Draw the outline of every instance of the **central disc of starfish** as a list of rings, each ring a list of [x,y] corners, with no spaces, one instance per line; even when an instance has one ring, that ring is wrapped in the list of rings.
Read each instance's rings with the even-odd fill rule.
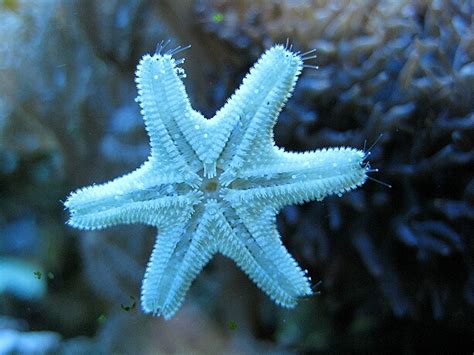
[[[211,120],[192,109],[182,81],[186,74],[180,65],[183,61],[172,58],[177,50],[162,54],[161,47],[153,56],[145,55],[138,66],[137,73],[138,100],[150,138],[151,156],[138,170],[103,184],[80,189],[70,195],[65,204],[70,212],[69,225],[83,229],[99,229],[118,224],[141,223],[157,227],[159,231],[143,281],[141,302],[144,311],[170,318],[178,309],[191,283],[214,254],[220,253],[230,258],[266,293],[278,304],[287,307],[295,307],[298,297],[312,294],[310,280],[283,245],[275,224],[278,212],[283,206],[321,199],[330,194],[341,194],[362,185],[366,179],[367,166],[364,162],[366,155],[363,151],[342,147],[300,153],[290,152],[275,146],[273,139],[273,127],[282,108],[292,92],[305,60],[312,58],[311,51],[303,54],[293,52],[286,46],[277,45],[265,52],[244,79],[242,85]]]
[[[210,179],[208,178],[203,178],[202,183],[200,187],[200,189],[204,194],[204,196],[208,199],[212,198],[217,199],[219,198],[219,193],[220,187],[218,177],[215,177]]]

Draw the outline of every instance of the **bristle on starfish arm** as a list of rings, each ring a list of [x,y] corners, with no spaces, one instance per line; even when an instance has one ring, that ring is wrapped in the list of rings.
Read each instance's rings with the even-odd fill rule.
[[[211,256],[208,249],[203,249],[199,245],[199,240],[191,239],[191,236],[183,230],[171,229],[173,230],[160,229],[155,246],[146,271],[142,287],[142,308],[147,313],[151,313],[158,316],[161,315],[168,319],[172,317],[182,303],[185,294],[196,275],[208,261]],[[186,268],[182,269],[183,263],[186,263]],[[204,235],[200,234],[201,240]]]
[[[214,222],[216,212],[215,208],[209,208],[210,205],[215,205],[215,201],[211,200],[206,205],[198,226],[189,225],[186,233],[171,233],[167,235],[166,231],[161,230],[146,271],[142,289],[142,304],[145,312],[163,316],[167,319],[171,318],[180,306],[189,287],[198,274],[216,252],[216,239],[210,228]]]
[[[137,171],[122,177],[118,178],[108,183],[86,187],[71,193],[65,203],[70,213],[68,224],[74,227],[87,230],[100,229],[115,225],[122,224],[140,223],[154,226],[158,226],[164,221],[175,218],[181,214],[187,215],[192,213],[193,205],[199,202],[200,194],[194,191],[182,192],[178,195],[172,185],[168,185],[157,179],[150,178],[146,180],[139,176],[141,172]]]
[[[233,176],[235,176],[244,163],[246,157],[251,150],[260,152],[264,156],[266,151],[262,152],[260,148],[267,149],[273,145],[273,133],[272,129],[282,108],[291,94],[302,69],[303,62],[300,56],[286,49],[282,46],[275,46],[265,52],[244,79],[242,85],[217,114],[216,117],[225,116],[235,120],[237,115],[239,128],[231,135],[219,161],[220,165],[228,167],[221,180],[224,185],[229,183]]]
[[[232,183],[233,189],[226,190],[226,198],[232,204],[244,201],[259,201],[264,205],[271,205],[278,209],[286,205],[303,203],[315,200],[321,200],[328,195],[345,193],[362,185],[367,178],[368,165],[364,162],[365,152],[356,149],[340,147],[342,148],[332,148],[302,153],[291,153],[280,150],[276,159],[268,159],[266,165],[262,162],[252,170],[247,170]]]
[[[283,245],[276,229],[270,223],[275,220],[275,216],[263,216],[259,213],[257,222],[252,214],[256,211],[241,210],[237,212],[239,220],[242,216],[246,219],[244,224],[239,224],[231,227],[223,215],[215,225],[215,233],[218,237],[218,250],[224,255],[234,260],[239,267],[274,301],[278,304],[290,308],[295,306],[299,297],[312,294],[309,280]],[[261,221],[266,218],[267,222]]]
[[[192,146],[185,137],[190,129],[196,125],[195,121],[204,122],[205,120],[201,115],[192,109],[182,81],[184,70],[178,66],[177,61],[169,54],[156,54],[152,56],[144,55],[137,68],[136,79],[138,91],[138,100],[142,109],[141,113],[144,117],[146,128],[150,137],[151,153],[151,159],[164,165],[173,165],[190,178],[198,179],[195,174],[201,166]]]

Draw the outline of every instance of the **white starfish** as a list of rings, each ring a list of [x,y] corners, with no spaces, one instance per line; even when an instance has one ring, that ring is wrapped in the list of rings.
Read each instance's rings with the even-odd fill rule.
[[[365,183],[368,168],[363,151],[350,148],[327,149],[301,153],[287,152],[275,146],[273,138],[273,128],[279,113],[292,91],[303,66],[304,57],[279,44],[265,52],[244,79],[242,85],[210,121],[192,109],[182,81],[186,73],[178,66],[183,62],[173,58],[174,51],[163,54],[145,55],[137,68],[138,99],[150,138],[151,156],[141,167],[131,173],[107,183],[83,188],[71,194],[64,205],[70,210],[69,225],[83,229],[99,229],[118,224],[141,223],[157,227],[159,232],[145,275],[142,288],[142,306],[144,311],[170,318],[175,314],[192,282],[212,256],[218,252],[230,258],[265,292],[278,304],[287,307],[295,307],[298,297],[312,294],[309,279],[283,245],[275,224],[276,215],[283,206],[321,199],[330,194],[341,194]]]

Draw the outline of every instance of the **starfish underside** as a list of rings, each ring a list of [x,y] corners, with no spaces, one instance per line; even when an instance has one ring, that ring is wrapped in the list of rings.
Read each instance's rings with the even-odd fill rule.
[[[175,314],[192,282],[209,260],[218,252],[230,258],[265,292],[278,304],[287,307],[295,307],[298,297],[312,294],[309,279],[283,245],[276,227],[276,215],[283,206],[321,199],[330,194],[340,194],[362,185],[366,179],[365,152],[350,148],[334,148],[301,153],[289,152],[275,146],[273,138],[273,128],[279,113],[292,92],[303,65],[303,57],[280,44],[266,51],[244,79],[242,85],[211,120],[192,109],[182,81],[185,73],[172,53],[144,55],[137,68],[138,97],[151,145],[151,155],[143,165],[133,172],[109,182],[80,189],[70,195],[65,204],[70,212],[69,225],[83,229],[98,229],[119,224],[141,223],[157,227],[159,232],[146,271],[142,287],[142,306],[144,311],[169,318]]]

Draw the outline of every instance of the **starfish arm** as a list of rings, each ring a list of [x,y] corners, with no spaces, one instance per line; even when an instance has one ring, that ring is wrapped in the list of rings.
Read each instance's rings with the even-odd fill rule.
[[[199,224],[196,228],[191,224],[184,235],[175,233],[170,237],[159,235],[150,261],[148,265],[142,289],[142,305],[145,312],[163,316],[167,319],[171,318],[179,308],[190,285],[202,269],[216,252],[216,244],[210,229],[214,221],[215,209],[208,206],[214,205],[216,201],[210,200],[206,205]]]
[[[351,148],[333,148],[301,153],[292,153],[279,150],[264,162],[245,171],[231,185],[235,188],[225,190],[225,199],[232,204],[253,203],[272,206],[277,210],[286,205],[303,203],[315,200],[321,200],[326,196],[332,194],[341,194],[361,186],[367,178],[368,165],[364,163],[365,152]]]
[[[249,211],[240,210],[247,218],[245,225],[236,222],[240,217],[232,219],[235,226],[231,226],[222,214],[216,222],[214,232],[218,241],[218,251],[235,261],[238,266],[274,301],[278,304],[287,307],[295,307],[298,297],[312,294],[309,280],[283,245],[275,227],[271,224],[275,217],[270,218],[267,223],[262,224],[249,215]]]
[[[195,127],[195,121],[206,122],[200,113],[194,111],[191,106],[181,78],[185,76],[184,70],[178,66],[178,62],[169,54],[156,54],[152,56],[144,55],[137,68],[136,77],[138,92],[137,100],[141,106],[146,128],[150,137],[151,153],[151,159],[161,164],[172,165],[184,173],[189,178],[198,178],[194,173],[202,167],[188,138],[190,130]]]
[[[104,184],[86,187],[71,193],[64,205],[70,212],[70,218],[67,223],[74,227],[87,230],[100,229],[119,224],[142,223],[155,226],[159,226],[164,220],[175,218],[175,215],[184,212],[190,214],[195,204],[199,203],[201,194],[168,182],[164,179],[150,174],[147,164],[146,164],[134,172]]]
[[[252,151],[263,155],[273,147],[273,128],[279,113],[291,94],[302,69],[303,61],[299,55],[288,50],[281,46],[275,46],[265,52],[244,79],[242,85],[217,114],[214,119],[219,120],[222,116],[229,117],[228,121],[235,122],[236,129],[232,132],[219,160],[219,165],[225,166],[226,170],[221,180],[225,186],[236,176],[245,163]]]

